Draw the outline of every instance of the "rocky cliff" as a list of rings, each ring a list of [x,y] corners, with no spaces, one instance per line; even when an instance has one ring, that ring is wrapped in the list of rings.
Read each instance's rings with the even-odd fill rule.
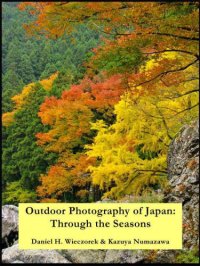
[[[169,148],[168,156],[167,161],[168,169],[169,185],[164,194],[164,202],[177,202],[182,203],[183,209],[183,250],[186,254],[191,251],[197,248],[198,250],[199,242],[199,173],[199,121],[195,121],[189,125],[184,126],[174,139],[171,144]],[[163,263],[166,262],[175,263],[177,260],[177,258],[181,252],[179,251],[159,251],[154,253],[153,258],[154,262],[159,262]]]
[[[170,147],[168,157],[168,173],[170,185],[169,191],[166,191],[165,200],[167,202],[181,202],[183,206],[183,246],[188,249],[191,249],[198,246],[199,240],[199,235],[198,231],[199,225],[199,122],[195,122],[188,126],[185,126],[171,144]]]

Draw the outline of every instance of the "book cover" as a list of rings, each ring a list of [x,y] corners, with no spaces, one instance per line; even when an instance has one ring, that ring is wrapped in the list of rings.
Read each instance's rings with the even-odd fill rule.
[[[14,2],[4,1],[2,5],[2,256],[2,264],[20,263],[95,264],[156,264],[161,263],[178,264],[199,264],[199,119],[199,2],[189,1],[161,2],[138,1],[96,2],[90,1]]]

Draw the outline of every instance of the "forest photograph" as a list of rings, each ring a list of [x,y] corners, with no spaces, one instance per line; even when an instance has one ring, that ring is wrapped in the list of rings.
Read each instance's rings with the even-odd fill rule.
[[[142,253],[138,251],[120,251],[114,250],[112,254],[97,250],[80,251],[76,254],[69,250],[59,255],[73,263],[198,263],[199,219],[198,215],[199,201],[199,127],[198,123],[199,113],[199,1],[151,2],[124,1],[108,2],[79,1],[59,2],[14,2],[4,1],[2,5],[2,207],[5,214],[5,223],[12,223],[3,235],[4,262],[9,263],[25,262],[32,263],[24,253],[15,258],[10,249],[17,246],[18,227],[13,220],[18,214],[18,203],[91,203],[95,202],[138,203],[164,203],[174,202],[183,203],[183,250],[153,250]]]

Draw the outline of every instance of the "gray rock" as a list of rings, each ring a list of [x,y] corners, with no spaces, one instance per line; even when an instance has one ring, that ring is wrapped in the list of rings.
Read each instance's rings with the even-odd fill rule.
[[[198,146],[199,140],[199,123],[200,122],[196,121],[191,124],[192,125],[186,126],[184,126],[180,132],[172,142],[169,148],[168,159],[168,173],[169,179],[172,179],[176,175],[180,177],[183,172],[183,171],[188,172],[188,167],[190,167],[189,172],[191,173],[194,168],[195,170],[195,163],[198,165],[199,145]],[[196,167],[196,171],[192,174],[196,174],[197,171],[198,173],[198,167]],[[192,163],[192,159],[196,161]]]
[[[5,263],[14,263],[14,261],[19,261],[25,263],[70,263],[69,261],[56,251],[52,250],[19,250],[18,245],[19,244],[16,244],[11,247],[4,249],[2,253],[2,262]]]
[[[169,148],[168,159],[168,170],[169,182],[171,189],[165,192],[164,202],[181,202],[183,205],[183,247],[186,251],[194,248],[198,246],[199,240],[199,217],[198,213],[199,207],[199,162],[198,158],[199,150],[199,123],[195,121],[190,125],[184,126],[180,132],[172,142]],[[158,263],[165,263],[167,262],[172,263],[176,262],[177,251],[169,251],[159,250],[153,262]]]
[[[198,158],[199,150],[199,124],[197,120],[190,125],[185,125],[179,133],[172,142],[169,148],[167,164],[168,164],[168,173],[170,189],[167,189],[164,194],[164,202],[179,202],[183,204],[183,246],[184,250],[190,250],[198,246],[199,240],[199,217],[198,213],[199,205],[199,162]],[[153,263],[176,263],[176,257],[179,252],[175,250],[159,250],[150,262]]]
[[[60,251],[62,255],[73,263],[138,263],[144,261],[144,253],[143,251],[129,250],[63,250],[61,251]]]
[[[156,252],[156,256],[152,257],[150,261],[146,261],[146,262],[155,264],[159,263],[157,264],[164,264],[169,263],[167,264],[172,264],[176,263],[176,256],[178,255],[178,251],[174,250],[159,250]]]
[[[142,251],[136,250],[138,251],[132,250],[107,250],[105,258],[104,263],[120,263],[118,264],[125,263],[136,263],[143,262],[144,260],[144,252]]]
[[[4,205],[2,208],[2,244],[5,246],[9,246],[17,239],[18,229],[18,209],[16,206],[12,205]]]
[[[198,217],[199,201],[199,160],[198,156],[199,152],[199,122],[194,121],[191,125],[185,126],[176,137],[171,144],[169,149],[168,160],[168,172],[170,180],[170,184],[172,188],[170,193],[166,193],[165,198],[165,202],[183,202],[183,240],[184,248],[191,249],[198,245],[199,237],[198,238],[199,229],[198,231],[199,221]],[[174,201],[174,195],[176,198]]]
[[[104,261],[106,251],[104,250],[62,250],[61,253],[63,256],[69,260],[74,263],[103,263]]]

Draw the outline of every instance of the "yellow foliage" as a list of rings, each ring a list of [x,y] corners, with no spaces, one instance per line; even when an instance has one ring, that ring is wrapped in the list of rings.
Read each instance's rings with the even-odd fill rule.
[[[103,189],[107,191],[103,196],[108,197],[119,198],[127,194],[141,194],[152,188],[161,188],[165,186],[167,182],[166,175],[166,159],[169,145],[173,138],[183,125],[197,118],[198,114],[198,94],[197,90],[198,86],[197,80],[192,78],[196,75],[198,76],[198,67],[194,65],[183,71],[184,81],[176,85],[168,86],[164,86],[162,82],[157,82],[154,87],[150,91],[144,90],[141,85],[139,89],[133,87],[131,91],[122,96],[120,102],[115,105],[116,122],[108,128],[103,121],[99,121],[93,124],[92,128],[98,131],[93,144],[86,146],[88,156],[98,158],[99,165],[89,167],[92,177],[93,183],[99,185]],[[156,62],[153,58],[147,65],[148,69]],[[175,58],[174,54],[169,53],[171,59],[179,59],[180,55]],[[182,56],[182,64],[187,60]],[[145,66],[140,70],[144,71]]]
[[[31,83],[27,85],[26,85],[23,89],[21,93],[12,97],[12,99],[14,102],[17,109],[19,109],[24,103],[24,102],[31,91],[35,83]],[[38,82],[43,86],[45,90],[49,91],[52,87],[52,85],[58,74],[57,72],[53,74],[48,78],[40,81]]]
[[[3,114],[2,117],[2,124],[5,126],[9,126],[14,120],[14,116],[15,112],[14,111],[12,112],[8,112]]]
[[[12,100],[15,104],[14,110],[12,112],[8,112],[4,114],[3,113],[2,120],[4,126],[9,126],[14,120],[14,115],[18,109],[19,110],[26,102],[26,100],[32,90],[35,85],[35,83],[30,83],[23,88],[21,93],[16,95],[11,98]],[[57,72],[53,74],[48,78],[40,81],[39,82],[43,87],[45,90],[49,91],[52,87],[54,81],[57,77],[58,76],[58,72]]]
[[[51,90],[54,80],[57,78],[58,74],[58,72],[55,73],[50,76],[50,77],[41,81],[40,80],[40,84],[44,87],[44,89],[48,91]]]
[[[21,93],[16,95],[11,98],[12,100],[15,104],[15,108],[18,109],[23,105],[24,101],[24,99],[28,96],[31,91],[33,86],[34,86],[34,83],[29,83],[31,84],[26,85],[23,89]]]

